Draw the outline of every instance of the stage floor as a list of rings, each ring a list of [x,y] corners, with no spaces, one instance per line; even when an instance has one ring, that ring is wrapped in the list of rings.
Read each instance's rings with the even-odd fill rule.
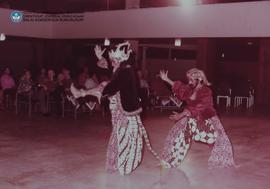
[[[207,170],[207,162],[211,148],[206,144],[194,143],[180,169],[161,170],[153,156],[145,149],[142,163],[130,176],[121,176],[117,174],[109,174],[105,172],[105,163],[106,149],[111,130],[109,114],[103,117],[98,113],[91,116],[83,115],[76,120],[71,117],[66,119],[51,117],[34,116],[30,119],[25,116],[16,116],[12,113],[6,113],[0,112],[0,189],[115,189],[190,189],[255,189],[268,189],[270,184],[270,117],[257,115],[240,116],[222,115],[221,119],[228,134],[233,144],[236,162],[240,167],[212,170]],[[173,124],[168,118],[169,112],[151,112],[143,119],[154,149],[158,152],[162,151],[164,139]]]

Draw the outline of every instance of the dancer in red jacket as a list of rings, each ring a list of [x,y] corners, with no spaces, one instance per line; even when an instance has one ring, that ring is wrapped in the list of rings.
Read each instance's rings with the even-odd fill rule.
[[[232,146],[219,119],[213,106],[212,93],[211,89],[208,86],[210,85],[203,71],[193,68],[187,72],[187,78],[189,83],[185,84],[180,81],[173,81],[168,78],[168,72],[160,71],[160,78],[171,85],[173,91],[179,99],[185,101],[187,105],[183,112],[179,113],[175,112],[169,117],[176,122],[174,126],[170,131],[166,139],[161,164],[163,166],[168,168],[173,167],[179,167],[181,163],[184,159],[190,147],[193,140],[209,144],[214,144],[208,163],[208,168],[227,167],[234,166]]]

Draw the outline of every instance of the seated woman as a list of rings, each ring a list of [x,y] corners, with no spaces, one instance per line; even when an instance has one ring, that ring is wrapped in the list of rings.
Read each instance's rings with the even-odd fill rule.
[[[208,163],[208,168],[226,167],[235,166],[234,162],[232,146],[228,137],[219,119],[213,106],[212,93],[211,89],[208,86],[210,85],[203,71],[195,68],[187,71],[188,86],[180,81],[174,82],[167,77],[168,72],[160,71],[160,78],[171,85],[173,91],[179,99],[185,101],[187,105],[183,112],[179,113],[175,112],[169,118],[176,122],[174,126],[170,131],[166,139],[161,163],[165,168],[175,167],[179,167],[181,163],[184,159],[190,147],[193,140],[208,144],[214,144]]]
[[[20,80],[17,90],[17,92],[21,94],[25,94],[31,91],[33,83],[33,82],[31,78],[31,74],[29,70],[25,70],[24,74],[23,75]]]
[[[37,94],[38,101],[40,102],[41,110],[42,114],[46,116],[50,115],[49,114],[48,105],[48,101],[50,97],[54,97],[55,91],[57,84],[57,80],[55,80],[55,72],[53,69],[49,69],[47,72],[47,77],[44,78],[44,77],[39,80]]]
[[[5,68],[4,72],[1,77],[0,80],[0,85],[2,89],[2,101],[6,101],[2,103],[8,105],[7,99],[9,99],[5,97],[9,97],[10,101],[12,102],[14,99],[16,91],[16,86],[15,81],[11,73],[10,68],[6,67],[8,68]],[[1,101],[0,103],[1,105]]]

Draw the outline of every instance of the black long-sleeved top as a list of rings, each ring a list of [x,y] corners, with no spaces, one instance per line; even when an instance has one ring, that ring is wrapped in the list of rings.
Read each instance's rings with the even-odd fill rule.
[[[136,74],[133,68],[128,64],[122,63],[120,67],[116,70],[112,77],[111,81],[107,84],[103,91],[103,96],[107,95],[111,96],[115,94],[119,91],[120,91],[121,102],[124,110],[128,112],[132,112],[137,110],[142,107],[141,106],[139,98],[139,94],[138,90],[139,82],[136,76]]]

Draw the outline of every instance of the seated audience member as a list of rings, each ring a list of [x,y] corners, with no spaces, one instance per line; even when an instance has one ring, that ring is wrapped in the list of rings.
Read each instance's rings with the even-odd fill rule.
[[[25,71],[19,82],[19,83],[18,87],[17,92],[21,94],[30,92],[32,88],[33,82],[31,78],[31,74],[29,70],[25,70]]]
[[[78,79],[78,87],[81,88],[85,88],[85,85],[86,81],[89,77],[89,69],[87,65],[84,65],[82,72],[79,74]]]
[[[7,97],[12,100],[14,100],[15,95],[16,91],[16,86],[13,76],[11,74],[10,68],[6,67],[8,68],[5,68],[4,72],[1,77],[0,80],[3,96],[3,101],[4,101],[8,98],[5,97]],[[3,102],[1,102],[4,104],[7,102]]]
[[[37,79],[38,83],[42,83],[45,79],[47,76],[47,72],[45,68],[41,68],[39,75]]]
[[[51,96],[54,96],[55,89],[57,85],[57,81],[55,79],[55,74],[54,70],[50,69],[49,69],[47,73],[47,77],[39,80],[39,85],[38,83],[39,88],[37,92],[37,96],[40,103],[41,109],[42,114],[44,115],[48,115],[47,102]]]
[[[92,89],[98,86],[99,83],[97,78],[95,73],[94,75],[93,73],[92,77],[89,77],[85,82],[85,88],[88,89]]]
[[[56,111],[57,115],[61,115],[62,111],[62,101],[64,97],[65,93],[65,84],[64,86],[65,77],[63,73],[59,73],[57,77],[57,81],[54,93],[54,97],[56,104]]]
[[[70,70],[66,69],[68,68],[63,68],[61,74],[62,72],[64,79],[63,77],[63,81],[62,81],[66,92],[70,91],[70,87],[72,82],[73,82],[70,74]]]

